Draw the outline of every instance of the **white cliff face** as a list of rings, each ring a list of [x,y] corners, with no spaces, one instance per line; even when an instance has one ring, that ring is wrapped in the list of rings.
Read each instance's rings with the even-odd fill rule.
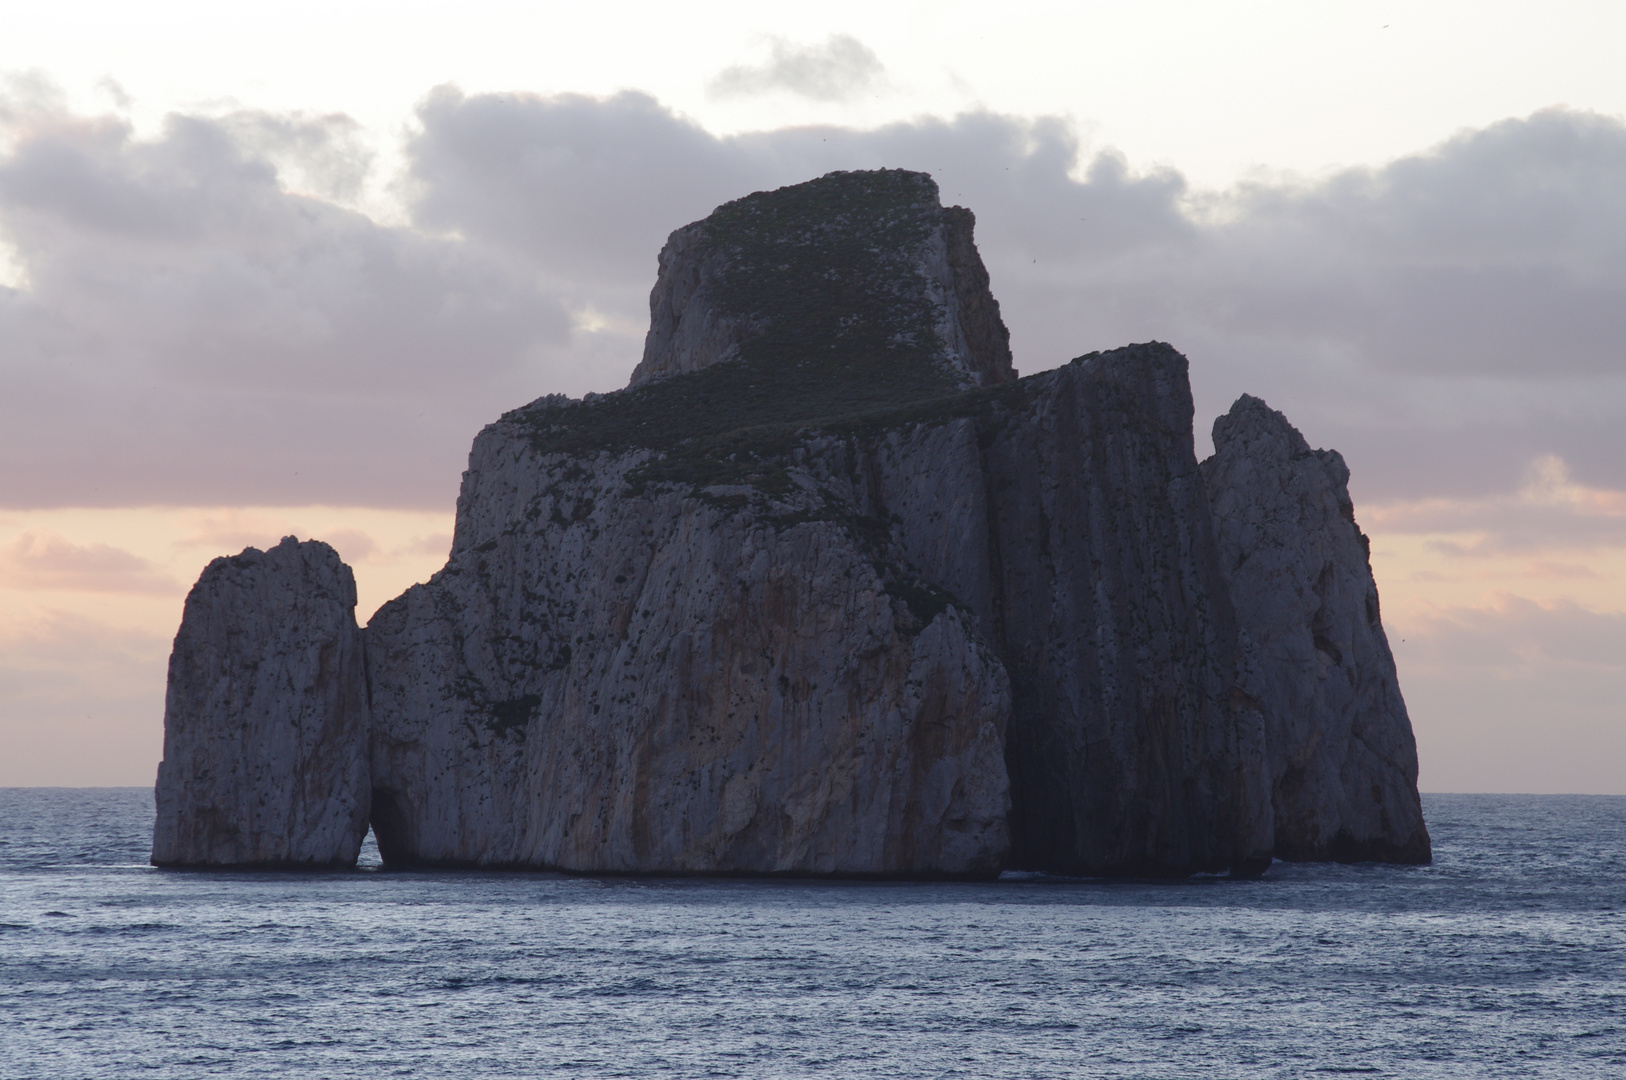
[[[629,476],[649,455],[537,456],[518,423],[489,428],[477,442],[460,507],[457,538],[447,569],[383,609],[367,629],[374,708],[375,826],[385,858],[400,862],[540,866],[595,872],[989,876],[998,871],[1007,847],[1008,786],[1002,755],[1010,692],[1001,665],[976,634],[971,616],[953,608],[918,614],[886,586],[860,536],[824,514],[823,500],[797,488],[768,500],[725,488],[628,493]]]
[[[1380,616],[1377,591],[1347,489],[1348,469],[1336,451],[1313,451],[1282,414],[1246,394],[1214,426],[1215,455],[1202,464],[1214,521],[1239,620],[1251,646],[1251,670],[1244,683],[1267,719],[1277,855],[1286,858],[1427,862],[1431,851],[1416,786],[1418,769],[1415,741]]]
[[[757,314],[727,312],[705,301],[704,287],[727,270],[726,253],[708,251],[703,221],[673,231],[659,255],[657,283],[650,297],[651,325],[647,333],[644,356],[631,377],[633,387],[662,376],[688,373],[738,357],[740,343],[759,332],[765,319]]]
[[[351,572],[327,544],[288,539],[269,551],[253,549],[210,563],[189,595],[170,661],[164,751],[156,789],[157,811],[152,862],[168,866],[353,866],[367,827],[369,799],[367,756],[368,720],[361,638],[354,620],[355,586]]]

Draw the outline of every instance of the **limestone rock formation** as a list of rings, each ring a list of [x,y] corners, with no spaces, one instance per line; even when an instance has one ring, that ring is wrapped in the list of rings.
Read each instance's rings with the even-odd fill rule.
[[[367,746],[369,730],[362,639],[354,619],[356,595],[352,573],[329,545],[288,538],[267,552],[253,548],[210,563],[188,596],[170,662],[163,757],[156,787],[157,814],[152,861],[160,866],[353,866],[367,827],[369,808]]]
[[[1237,615],[1254,651],[1244,684],[1266,716],[1277,856],[1297,860],[1428,862],[1431,848],[1418,797],[1416,746],[1383,626],[1365,538],[1355,522],[1346,465],[1336,450],[1313,451],[1286,418],[1257,398],[1244,395],[1214,425],[1215,454],[1202,466]]]
[[[783,443],[726,438],[727,460],[690,448],[561,453],[552,448],[568,433],[638,428],[615,397],[589,406],[543,401],[482,432],[470,461],[449,568],[381,611],[367,629],[374,708],[374,824],[387,859],[404,862],[553,866],[579,870],[979,875],[1010,864],[1064,872],[1177,874],[1268,865],[1271,844],[1260,718],[1231,694],[1239,655],[1193,453],[1184,358],[1163,345],[1096,356],[998,390],[951,396],[932,409],[811,423]],[[1015,857],[1009,847],[1007,762],[1020,771]]]
[[[1227,439],[1205,475],[1195,460],[1186,358],[1160,342],[1093,354],[1019,381],[965,209],[941,207],[929,176],[850,172],[739,200],[674,233],[661,256],[644,357],[627,390],[577,401],[549,396],[506,414],[474,440],[447,567],[379,610],[357,643],[348,573],[326,547],[290,545],[216,562],[194,590],[172,662],[156,862],[345,862],[369,819],[387,864],[533,867],[585,872],[989,877],[1004,869],[1153,876],[1262,871],[1276,851],[1294,857],[1416,858],[1416,840],[1384,841],[1416,825],[1415,757],[1364,563],[1355,565],[1343,482],[1281,435]]]
[[[374,824],[387,860],[625,871],[988,875],[1009,864],[1064,872],[1176,874],[1268,864],[1271,842],[1260,719],[1232,694],[1240,654],[1195,463],[1184,359],[1164,345],[1122,350],[1017,383],[965,213],[940,209],[929,177],[847,173],[741,201],[676,234],[663,254],[644,365],[628,391],[579,403],[547,398],[502,418],[475,442],[448,569],[380,612],[368,629],[374,719]],[[1006,766],[1022,771],[1014,810]]]

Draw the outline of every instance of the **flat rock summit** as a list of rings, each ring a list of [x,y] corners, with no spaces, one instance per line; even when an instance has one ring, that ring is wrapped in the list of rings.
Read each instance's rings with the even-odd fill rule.
[[[1247,395],[1214,424],[1215,456],[1198,464],[1186,359],[1164,343],[1128,345],[1019,380],[967,209],[942,207],[929,175],[889,170],[838,174],[731,202],[672,235],[660,256],[645,352],[626,390],[579,400],[547,396],[503,416],[474,439],[447,566],[356,627],[352,573],[324,543],[298,540],[213,561],[189,595],[171,660],[152,862],[167,866],[351,866],[370,826],[387,865],[531,868],[583,873],[990,877],[1005,871],[1172,877],[1201,872],[1260,873],[1274,858],[1428,862],[1414,743],[1340,455],[1312,449],[1280,413]]]

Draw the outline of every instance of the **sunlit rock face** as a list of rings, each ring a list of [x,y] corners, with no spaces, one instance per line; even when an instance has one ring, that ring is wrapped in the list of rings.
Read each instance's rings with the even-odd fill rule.
[[[152,862],[166,866],[262,866],[315,867],[354,864],[367,827],[369,808],[367,752],[369,728],[361,637],[354,619],[356,595],[352,573],[329,545],[288,538],[267,552],[253,549],[211,562],[189,594],[171,657],[166,705],[164,754],[156,789],[157,811]]]
[[[478,444],[450,563],[439,575],[381,610],[368,629],[376,718],[373,760],[378,835],[385,858],[396,862],[542,866],[608,872],[984,875],[998,871],[1007,843],[1008,786],[1001,752],[1010,703],[1005,673],[965,612],[937,601],[919,580],[878,570],[876,549],[830,500],[797,487],[774,497],[736,486],[626,490],[646,455],[537,459],[518,430],[497,429]]]
[[[1297,860],[1428,862],[1432,852],[1417,793],[1418,762],[1414,737],[1381,619],[1366,538],[1356,524],[1345,462],[1335,450],[1313,450],[1284,416],[1246,394],[1213,427],[1216,454],[1202,464],[1230,589],[1252,656],[1244,684],[1266,717],[1277,856]]]

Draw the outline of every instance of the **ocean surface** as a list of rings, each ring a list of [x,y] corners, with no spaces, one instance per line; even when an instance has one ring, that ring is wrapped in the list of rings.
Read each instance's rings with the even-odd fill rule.
[[[1437,859],[1431,867],[1275,865],[1261,881],[1199,880],[1157,884],[1022,879],[980,884],[595,879],[536,874],[387,873],[370,846],[358,871],[316,874],[174,872],[147,867],[152,794],[134,789],[0,789],[0,1077],[879,1077],[1306,1077],[1346,1073],[1400,1077],[1626,1077],[1626,797],[1424,796]]]

